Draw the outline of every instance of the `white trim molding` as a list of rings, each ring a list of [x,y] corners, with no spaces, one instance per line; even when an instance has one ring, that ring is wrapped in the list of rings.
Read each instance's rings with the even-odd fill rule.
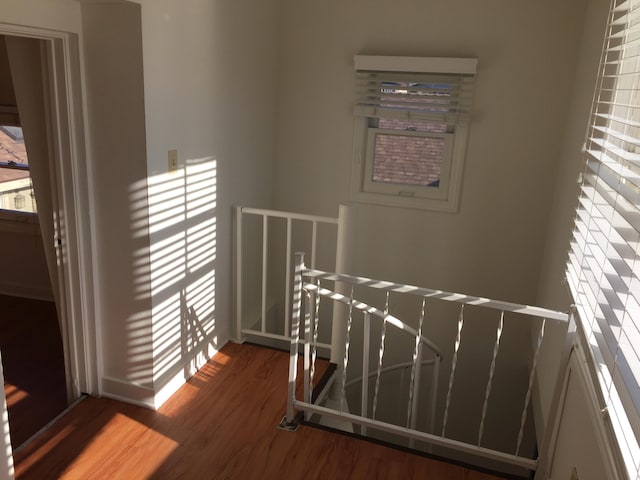
[[[390,71],[397,72],[443,73],[464,74],[476,74],[478,59],[476,58],[423,57],[392,56],[358,55],[354,55],[354,70]]]

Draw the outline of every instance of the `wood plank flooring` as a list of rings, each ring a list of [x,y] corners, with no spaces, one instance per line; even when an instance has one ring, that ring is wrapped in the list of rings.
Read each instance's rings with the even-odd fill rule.
[[[89,398],[83,401],[39,438],[15,456],[17,480],[58,478],[71,479],[369,479],[496,480],[493,476],[311,427],[301,426],[295,434],[276,429],[285,411],[288,353],[249,345],[229,344],[157,412],[107,399]]]
[[[15,449],[66,408],[67,404],[63,351],[55,304],[50,302],[0,295],[0,349],[2,357],[12,445]]]

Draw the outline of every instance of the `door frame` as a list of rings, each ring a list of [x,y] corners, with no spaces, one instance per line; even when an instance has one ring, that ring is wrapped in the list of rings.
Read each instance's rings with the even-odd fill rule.
[[[59,287],[56,297],[64,352],[67,396],[70,403],[85,393],[100,394],[99,373],[102,369],[99,360],[98,350],[100,343],[94,287],[95,256],[93,250],[92,201],[89,191],[91,172],[85,135],[85,122],[84,113],[86,109],[82,87],[80,47],[77,34],[34,27],[0,23],[0,35],[26,37],[42,40],[43,75],[45,79],[48,97],[46,118],[48,134],[53,209],[58,214],[54,221],[54,238],[58,260],[57,274]]]

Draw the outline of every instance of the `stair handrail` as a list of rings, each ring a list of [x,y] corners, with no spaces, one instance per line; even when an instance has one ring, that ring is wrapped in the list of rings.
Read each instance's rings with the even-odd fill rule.
[[[304,276],[323,280],[338,281],[348,284],[361,286],[429,298],[469,305],[481,306],[509,312],[565,322],[569,321],[569,314],[567,313],[529,305],[519,304],[509,302],[445,291],[425,288],[406,284],[402,284],[363,277],[322,271],[314,269],[304,269]]]
[[[303,283],[303,290],[310,291],[318,291],[319,295],[330,298],[333,300],[338,301],[346,305],[350,305],[354,308],[361,311],[366,312],[383,320],[415,337],[419,333],[415,329],[393,315],[384,312],[377,308],[360,301],[354,300],[342,294],[322,287],[318,288],[316,285],[309,283]],[[437,356],[441,358],[441,350],[436,344],[425,336],[421,336],[421,341]],[[303,276],[310,276],[309,272],[319,272],[312,270],[306,270]],[[350,277],[346,275],[338,275],[341,277]]]
[[[545,452],[536,458],[528,458],[519,454],[536,372],[536,366],[545,332],[545,323],[551,319],[565,326],[566,341],[561,353],[563,365],[570,350],[572,334],[575,329],[575,321],[572,314],[550,310],[544,308],[501,301],[373,279],[306,268],[304,264],[304,254],[296,254],[289,373],[289,389],[286,415],[281,424],[282,428],[292,429],[295,423],[294,408],[306,416],[316,414],[358,425],[363,429],[371,428],[435,446],[439,446],[511,465],[536,471],[539,461],[543,464],[547,461]],[[353,299],[353,292],[350,297],[320,287],[320,280],[339,282],[353,286],[364,286],[375,289],[384,289],[387,293],[387,306],[389,291],[420,296],[423,300],[420,322],[421,328],[424,317],[426,299],[436,299],[460,304],[455,342],[443,416],[442,434],[419,431],[409,424],[405,427],[375,420],[375,412],[370,419],[366,415],[356,415],[343,410],[324,407],[311,402],[307,392],[302,402],[295,397],[299,344],[304,344],[305,387],[313,382],[307,382],[311,344],[311,331],[317,332],[317,327],[310,324],[313,311],[315,322],[318,318],[314,303],[317,297],[325,296],[349,306],[346,348],[342,368],[346,373],[352,308],[364,312],[364,337],[368,335],[370,314],[383,319],[385,325],[389,324],[414,335],[416,342],[414,365],[421,365],[421,346],[423,337],[414,329],[389,313],[386,305],[385,312]],[[541,319],[522,412],[515,453],[481,446],[483,428],[503,323],[505,311]],[[482,306],[501,312],[485,394],[477,443],[458,441],[445,435],[449,407],[464,319],[464,309],[466,305]],[[300,339],[303,289],[307,289],[307,307],[304,317],[304,338]],[[368,348],[363,347],[363,373],[361,379],[368,378]],[[563,368],[558,377],[553,403],[558,405],[560,396],[556,395],[562,388]],[[552,438],[554,429],[548,428],[543,432],[543,452],[548,450],[548,438]],[[375,375],[380,376],[384,347],[385,327],[383,327],[378,369]],[[440,351],[437,346],[426,344],[435,353]],[[341,384],[344,397],[345,377],[343,373]],[[315,283],[303,282],[303,277],[309,279]],[[335,316],[332,330],[336,330]],[[368,390],[363,382],[363,393]],[[412,385],[415,378],[412,371]]]

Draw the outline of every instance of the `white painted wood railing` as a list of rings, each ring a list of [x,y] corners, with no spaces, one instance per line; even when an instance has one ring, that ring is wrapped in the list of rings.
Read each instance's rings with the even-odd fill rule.
[[[306,268],[303,254],[296,254],[293,290],[287,413],[280,426],[291,429],[297,422],[296,411],[301,412],[306,419],[315,414],[359,427],[363,434],[369,429],[408,438],[411,446],[416,442],[451,450],[505,464],[536,471],[536,478],[541,478],[548,469],[548,456],[553,439],[558,408],[563,382],[564,368],[560,367],[546,431],[538,434],[540,457],[530,458],[521,454],[522,441],[530,405],[536,369],[548,321],[566,326],[567,339],[573,331],[573,315],[536,307],[441,291]],[[506,312],[510,321],[520,322],[529,321],[535,336],[526,392],[522,405],[517,439],[511,449],[502,451],[484,446],[485,422],[494,384],[494,373],[499,355]],[[469,306],[479,306],[496,312],[498,318],[494,344],[487,357],[491,357],[486,386],[479,401],[482,405],[481,416],[477,429],[477,442],[473,443],[452,439],[447,434],[447,430],[465,319],[465,309]],[[442,354],[438,346],[424,334],[427,322],[425,305],[436,300],[459,304],[455,334],[451,351],[450,370],[441,416],[441,428],[436,433],[432,417],[426,429],[416,428],[417,411],[426,409],[419,396],[420,370],[426,363],[438,367]],[[312,401],[312,386],[314,382],[320,298],[327,298],[348,306],[346,325],[334,385],[340,389],[340,407],[324,406]],[[406,420],[403,424],[394,424],[376,419],[376,412],[381,376],[386,368],[384,364],[385,340],[388,328],[394,328],[414,338]],[[356,380],[362,384],[359,413],[351,413],[345,402],[350,351],[354,339],[351,331],[356,311],[362,312],[363,340],[362,374]],[[389,313],[389,292],[422,297],[416,330]],[[385,308],[376,308],[354,298],[354,290],[357,286],[386,291]],[[372,373],[369,368],[369,347],[372,316],[382,321],[377,367]],[[301,352],[303,356],[304,386],[302,399],[296,398],[296,383],[298,376],[298,357]],[[437,391],[437,379],[430,389],[431,396],[429,416],[434,416]],[[376,381],[372,401],[368,397],[370,390],[368,382],[375,377]],[[563,363],[568,361],[568,346],[572,342],[566,341],[561,359]],[[346,287],[350,294],[337,293],[338,283]],[[322,285],[332,284],[334,288],[329,290]],[[529,355],[530,351],[522,351],[522,355]]]
[[[340,271],[340,262],[344,256],[341,250],[344,243],[341,238],[344,234],[344,229],[347,207],[341,205],[338,218],[256,208],[236,207],[236,316],[235,341],[242,342],[247,335],[259,338],[289,342],[291,311],[291,278],[293,271],[291,263],[293,239],[295,234],[305,228],[309,231],[305,242],[311,252],[310,265],[315,268],[319,250],[328,246],[318,244],[319,230],[322,226],[333,227],[335,233],[329,247],[336,250],[331,252],[331,257],[335,259],[335,270]],[[275,284],[284,284],[284,293],[282,303],[285,312],[277,318],[278,325],[274,328],[269,326],[267,321],[270,300],[268,296],[270,269],[274,267],[273,262],[278,260],[270,253],[269,236],[277,220],[286,224],[285,254],[281,261],[285,262],[283,278],[278,278]],[[249,243],[258,241],[258,238],[244,238],[244,229],[249,217],[261,219],[261,249],[260,270],[256,269],[256,265],[244,265],[243,248]],[[243,289],[243,280],[250,276],[260,275],[260,289],[259,298],[248,298]],[[245,302],[259,302],[258,315],[253,318],[245,312]],[[326,342],[322,347],[329,349],[330,345]]]

